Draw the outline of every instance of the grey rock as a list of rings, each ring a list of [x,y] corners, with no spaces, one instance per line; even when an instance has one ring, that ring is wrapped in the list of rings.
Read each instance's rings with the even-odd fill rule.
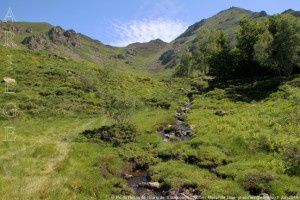
[[[113,58],[120,59],[126,59],[128,56],[125,54],[118,54],[113,56],[115,57]]]
[[[25,32],[28,33],[32,33],[32,28],[30,27],[26,29]]]
[[[49,42],[46,36],[44,35],[33,35],[35,36],[31,36],[24,38],[25,39],[21,42],[29,49],[34,50],[44,50],[49,48],[50,46]]]
[[[262,193],[261,195],[263,198],[263,200],[271,200],[270,196],[266,193]]]
[[[159,59],[161,62],[161,64],[166,65],[168,64],[169,67],[175,66],[176,64],[177,63],[173,61],[176,60],[177,56],[178,58],[177,51],[174,49],[170,49],[172,50],[169,50],[165,52],[161,55]]]
[[[133,177],[133,175],[129,174],[125,174],[122,176],[126,179],[134,178]]]
[[[136,56],[137,52],[136,50],[132,49],[127,49],[126,54],[130,55],[131,56]]]
[[[147,182],[143,182],[138,184],[139,187],[143,187],[151,189],[155,189],[154,190],[159,188],[160,186],[159,182],[151,182],[145,183]]]

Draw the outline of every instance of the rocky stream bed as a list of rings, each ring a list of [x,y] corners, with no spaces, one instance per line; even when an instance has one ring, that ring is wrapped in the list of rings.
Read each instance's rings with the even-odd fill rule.
[[[195,188],[185,188],[181,190],[177,189],[174,189],[167,192],[159,190],[160,186],[159,182],[151,182],[151,177],[147,175],[147,171],[133,170],[131,174],[124,178],[128,181],[127,185],[132,191],[134,196],[139,198],[150,199],[197,199],[193,195]],[[158,133],[162,135],[163,140],[166,142],[170,142],[178,140],[185,141],[190,139],[193,135],[192,131],[189,125],[185,121],[185,116],[191,108],[193,100],[193,94],[187,99],[189,99],[184,106],[177,110],[175,114],[175,124],[167,126],[159,130],[158,129]]]

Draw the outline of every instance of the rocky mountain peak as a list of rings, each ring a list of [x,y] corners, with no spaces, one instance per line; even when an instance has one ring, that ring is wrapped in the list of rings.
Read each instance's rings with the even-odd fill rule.
[[[296,11],[292,9],[289,9],[285,11],[284,10],[283,14],[289,14],[293,15],[297,17],[300,17],[300,11]]]

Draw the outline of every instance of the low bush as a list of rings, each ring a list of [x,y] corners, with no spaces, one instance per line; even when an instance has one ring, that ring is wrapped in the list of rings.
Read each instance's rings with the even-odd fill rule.
[[[113,124],[115,125],[107,126],[103,126],[97,129],[84,131],[83,134],[84,135],[89,139],[96,142],[100,140],[109,142],[113,144],[115,146],[119,146],[123,144],[135,141],[135,139],[137,134],[137,130],[134,125],[128,124]]]
[[[257,171],[253,171],[245,173],[241,180],[241,183],[244,188],[249,191],[251,195],[258,195],[262,193],[262,192],[266,193],[270,193],[271,189],[270,187],[270,183],[274,178],[270,174]]]
[[[147,99],[145,100],[146,104],[151,106],[154,107],[165,109],[167,110],[170,109],[171,105],[172,104],[165,100],[160,100],[154,97],[154,98]]]
[[[286,165],[286,170],[289,175],[300,176],[300,145],[294,144],[290,145],[288,145],[284,152],[283,157],[284,160]]]
[[[214,168],[227,163],[226,156],[219,148],[212,146],[203,146],[198,149],[197,150],[193,149],[185,152],[183,156],[186,162],[192,164],[196,165],[203,168]]]

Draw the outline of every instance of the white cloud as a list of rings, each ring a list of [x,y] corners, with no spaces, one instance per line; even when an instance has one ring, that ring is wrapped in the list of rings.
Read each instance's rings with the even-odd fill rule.
[[[131,43],[138,42],[147,42],[154,39],[158,38],[166,42],[170,42],[177,37],[186,30],[187,26],[183,22],[175,20],[165,19],[143,19],[145,20],[133,21],[124,24],[118,23],[113,24],[114,28],[114,34],[116,34],[118,39],[114,42],[112,42],[112,46],[125,46]]]

